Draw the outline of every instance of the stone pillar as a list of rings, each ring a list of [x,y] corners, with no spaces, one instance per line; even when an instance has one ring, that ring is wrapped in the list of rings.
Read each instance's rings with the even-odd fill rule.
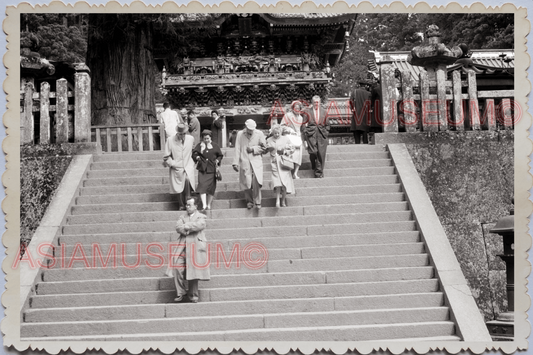
[[[383,131],[385,133],[394,132],[398,132],[397,107],[398,100],[396,86],[395,72],[394,67],[391,61],[384,61],[380,63],[380,72],[382,96],[381,106],[383,121],[378,123],[382,125]]]
[[[56,81],[56,114],[55,118],[56,128],[56,143],[68,143],[68,84],[66,79],[63,78]]]
[[[430,81],[429,76],[431,72],[430,71],[426,72],[420,72],[420,81],[421,113],[422,127],[424,132],[438,132],[438,113],[435,101],[430,99],[430,87],[429,85]]]
[[[33,100],[34,86],[32,82],[27,82],[24,87],[24,111],[21,115],[20,128],[21,135],[20,138],[20,143],[23,144],[33,143],[34,139],[34,132],[33,107]]]
[[[404,124],[407,132],[416,132],[416,129],[419,123],[416,119],[415,110],[416,109],[415,102],[413,96],[413,81],[409,70],[404,70],[401,72],[402,82],[402,103],[404,114]]]
[[[50,86],[48,82],[41,82],[40,95],[40,144],[46,144],[50,143],[50,111],[49,113],[50,106],[50,102],[49,98],[50,94]]]
[[[453,118],[455,129],[458,131],[464,131],[464,126],[465,114],[463,109],[462,101],[463,103],[462,95],[461,78],[460,71],[456,70],[452,72],[453,95]]]
[[[470,69],[466,69],[468,73],[468,86],[469,104],[469,108],[468,113],[469,111],[468,123],[469,127],[473,130],[480,130],[481,126],[479,108],[477,94],[477,86],[476,75],[474,71]]]
[[[75,89],[74,98],[75,102],[74,123],[74,138],[75,142],[90,142],[91,107],[91,81],[89,68],[85,64],[81,63],[76,65],[75,82]]]
[[[438,113],[439,131],[445,131],[449,130],[448,124],[447,113],[446,88],[447,70],[445,64],[440,64],[435,68],[437,87],[437,99]]]
[[[227,127],[226,116],[221,116],[222,124],[223,125],[221,130],[222,138],[222,147],[227,147],[227,140],[228,142],[227,135]]]

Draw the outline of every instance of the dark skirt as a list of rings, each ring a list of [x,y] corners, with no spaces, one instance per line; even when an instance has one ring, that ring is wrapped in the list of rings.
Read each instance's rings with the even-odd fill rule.
[[[196,191],[197,192],[201,194],[208,193],[206,194],[212,195],[214,196],[216,189],[217,180],[216,180],[215,176],[215,172],[209,173],[205,173],[199,172],[198,175],[198,185]]]

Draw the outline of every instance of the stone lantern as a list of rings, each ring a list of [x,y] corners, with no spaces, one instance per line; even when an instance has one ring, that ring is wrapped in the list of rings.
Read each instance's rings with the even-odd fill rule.
[[[435,68],[452,64],[460,57],[462,56],[463,52],[460,47],[456,46],[450,49],[441,42],[441,35],[438,26],[434,25],[429,25],[426,34],[429,43],[415,47],[412,49],[410,61],[412,65],[421,66],[426,68]]]
[[[423,87],[420,87],[423,101],[428,100],[429,106],[429,112],[434,112],[438,110],[438,114],[430,114],[428,120],[422,120],[430,123],[423,130],[432,131],[444,130],[448,130],[448,123],[446,105],[442,104],[437,107],[436,102],[429,99],[430,94],[437,95],[438,102],[446,102],[446,90],[445,83],[447,75],[447,66],[453,64],[463,55],[463,51],[460,47],[456,46],[450,49],[445,44],[441,43],[441,36],[438,25],[430,25],[426,31],[427,43],[413,48],[410,56],[408,60],[412,65],[424,67],[426,73],[421,74],[420,81],[436,82],[436,87],[428,85],[425,93]]]
[[[514,209],[511,209],[510,214],[499,219],[494,228],[490,230],[490,233],[495,233],[501,235],[503,238],[503,242],[504,250],[503,254],[497,255],[506,263],[506,286],[508,305],[508,311],[499,315],[496,320],[487,322],[487,326],[491,335],[494,340],[507,340],[512,341],[514,334]]]

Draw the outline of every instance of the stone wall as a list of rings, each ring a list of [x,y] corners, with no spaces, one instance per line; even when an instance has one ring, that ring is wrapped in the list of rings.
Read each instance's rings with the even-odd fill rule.
[[[497,255],[503,253],[502,237],[488,232],[499,218],[509,214],[514,193],[514,131],[469,131],[467,132],[447,132],[406,134],[402,132],[388,140],[401,140],[405,143],[454,250],[477,303],[486,320],[491,320],[507,309],[505,282],[505,265]]]

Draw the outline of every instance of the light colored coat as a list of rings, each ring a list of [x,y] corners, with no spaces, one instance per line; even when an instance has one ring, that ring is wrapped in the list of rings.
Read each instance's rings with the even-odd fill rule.
[[[287,193],[294,193],[294,184],[291,170],[282,169],[280,165],[280,157],[277,150],[283,150],[285,157],[289,158],[292,161],[294,161],[293,154],[295,150],[290,141],[289,137],[285,135],[286,136],[281,136],[276,140],[271,136],[267,141],[267,147],[270,152],[271,158],[272,175],[271,188],[280,187],[285,187]]]
[[[161,114],[161,120],[164,125],[167,139],[176,135],[176,128],[180,120],[179,114],[175,111],[174,111],[169,108],[166,108]]]
[[[301,115],[293,112],[288,112],[283,117],[281,125],[283,126],[287,126],[291,128],[295,131],[296,136],[302,139],[302,130],[304,126],[303,119]],[[302,146],[296,147],[294,152],[292,158],[295,164],[300,165],[302,164]]]
[[[184,189],[185,185],[185,176],[189,179],[192,189],[194,189],[196,185],[196,180],[194,172],[195,166],[192,156],[192,151],[194,147],[194,137],[185,134],[184,143],[183,145],[176,135],[166,141],[164,161],[165,159],[165,165],[169,167],[170,193],[175,194],[181,193]]]
[[[233,165],[239,165],[239,181],[241,190],[247,190],[252,188],[252,173],[254,174],[258,182],[262,187],[263,183],[263,162],[262,157],[263,151],[263,147],[266,147],[265,135],[259,130],[254,130],[250,138],[245,134],[245,130],[242,130],[237,133],[235,144],[235,156],[233,161]],[[247,147],[251,147],[254,151],[249,154],[246,150]]]
[[[183,252],[183,248],[186,247],[186,280],[201,280],[205,281],[210,280],[210,258],[204,231],[206,227],[206,216],[197,211],[191,217],[187,214],[180,216],[176,224],[176,230],[179,236],[176,245],[170,244],[173,249],[172,255],[174,259],[173,264],[177,265],[178,256]],[[173,276],[174,269],[169,267],[166,272],[167,276]],[[185,230],[188,229],[188,234]]]

